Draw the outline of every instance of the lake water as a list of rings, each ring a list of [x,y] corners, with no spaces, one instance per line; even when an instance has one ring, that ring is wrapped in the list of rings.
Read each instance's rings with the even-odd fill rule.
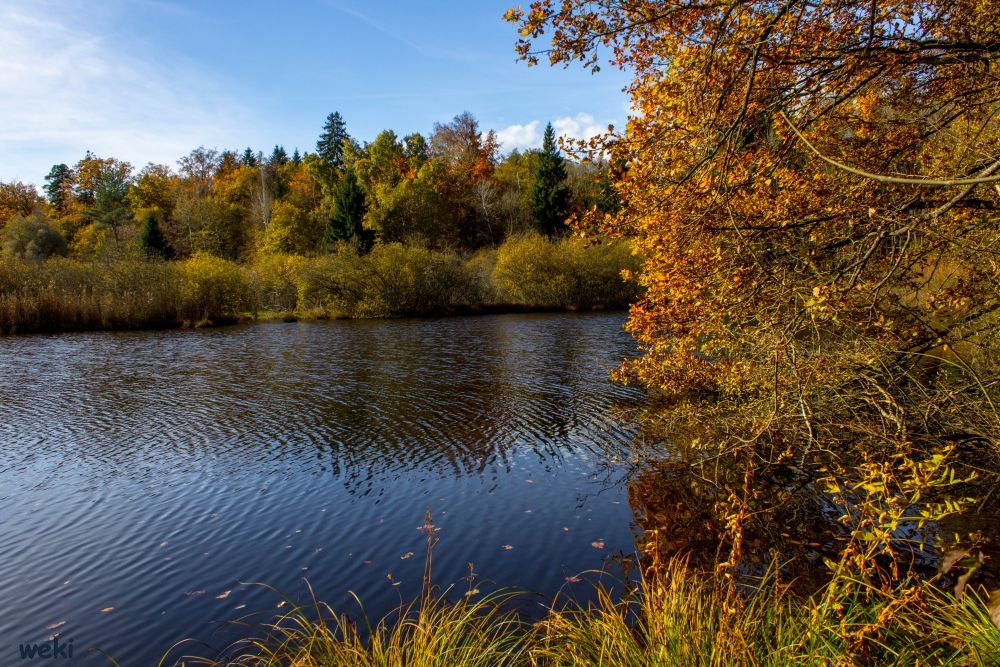
[[[619,314],[554,314],[417,320],[266,324],[197,331],[103,333],[0,338],[0,665],[20,664],[19,646],[58,637],[74,643],[74,659],[60,664],[107,665],[89,646],[105,650],[126,666],[153,664],[173,642],[192,636],[191,652],[207,653],[227,643],[226,622],[256,611],[276,612],[280,597],[253,582],[265,582],[293,598],[304,599],[310,584],[319,598],[346,612],[358,611],[348,591],[356,592],[373,619],[419,594],[425,549],[424,514],[430,508],[441,539],[434,551],[434,580],[442,586],[462,580],[473,562],[477,589],[508,585],[551,597],[561,592],[586,596],[589,585],[566,580],[634,551],[634,526],[623,482],[626,472],[607,452],[627,446],[637,432],[627,409],[642,400],[642,392],[610,383],[607,372],[635,350]]]

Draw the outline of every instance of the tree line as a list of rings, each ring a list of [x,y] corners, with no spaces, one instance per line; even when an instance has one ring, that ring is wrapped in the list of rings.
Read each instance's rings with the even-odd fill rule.
[[[363,144],[351,135],[339,111],[327,116],[314,152],[289,152],[278,144],[268,155],[248,148],[242,151],[197,148],[179,160],[176,168],[152,163],[137,171],[128,162],[87,152],[75,165],[55,164],[45,179],[43,198],[33,186],[19,182],[0,183],[0,231],[6,256],[36,259],[65,254],[79,259],[184,258],[203,253],[243,262],[262,253],[321,255],[345,244],[364,254],[375,244],[399,243],[438,250],[470,251],[498,245],[513,235],[533,230],[553,238],[565,232],[567,220],[592,210],[613,211],[617,205],[604,163],[571,161],[561,155],[551,123],[546,129],[542,149],[502,154],[494,131],[482,131],[472,113],[460,113],[450,122],[436,124],[428,136],[416,133],[400,137],[390,129]]]

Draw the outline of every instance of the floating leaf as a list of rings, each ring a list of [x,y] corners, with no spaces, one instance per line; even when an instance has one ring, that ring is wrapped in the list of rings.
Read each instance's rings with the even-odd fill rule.
[[[234,607],[234,610],[240,610],[246,608],[246,604],[241,604]]]
[[[228,598],[231,592],[231,590],[227,590],[222,593],[216,596],[216,599],[222,600]]]
[[[114,607],[108,607],[101,609],[101,613],[108,613],[114,610]]]
[[[579,577],[573,576],[568,576],[563,578],[565,581],[571,583],[578,583],[582,581]]]
[[[511,545],[503,545],[502,549],[503,548],[505,550],[513,550],[514,547]]]
[[[598,549],[604,549],[605,547],[605,542],[603,541],[593,541],[591,544],[592,547]]]
[[[65,620],[58,622],[50,625],[46,627],[46,629],[51,630],[58,628],[66,624]]]
[[[401,560],[405,560],[410,558],[414,555],[412,551],[408,552],[407,552],[400,557]]]
[[[280,601],[276,606],[276,608],[283,608],[288,603],[285,601]]]

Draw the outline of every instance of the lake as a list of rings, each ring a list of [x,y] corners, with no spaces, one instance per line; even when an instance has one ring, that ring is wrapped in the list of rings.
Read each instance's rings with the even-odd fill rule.
[[[540,594],[534,607],[559,594],[588,596],[589,583],[573,581],[579,573],[608,566],[635,550],[635,529],[624,483],[628,471],[610,453],[628,448],[638,429],[628,416],[644,392],[612,383],[607,373],[636,347],[623,329],[624,313],[489,316],[444,319],[263,324],[193,331],[100,333],[0,338],[0,651],[0,664],[17,664],[19,646],[58,637],[75,645],[73,665],[107,665],[96,646],[126,665],[152,665],[175,640],[197,638],[188,651],[206,654],[233,639],[226,623],[252,612],[277,613],[281,598],[260,581],[297,600],[308,599],[308,587],[340,611],[359,612],[349,592],[356,593],[373,619],[419,594],[426,547],[421,527],[428,508],[439,531],[433,559],[433,581],[467,590],[470,562],[478,590],[510,586]]]

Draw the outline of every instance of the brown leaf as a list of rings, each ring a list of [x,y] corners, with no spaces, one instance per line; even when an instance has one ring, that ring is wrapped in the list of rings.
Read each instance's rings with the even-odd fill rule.
[[[604,549],[605,547],[605,542],[603,541],[595,541],[591,543],[591,547],[598,549]]]
[[[46,629],[52,630],[60,627],[66,624],[65,620],[49,625]]]
[[[101,609],[101,613],[108,613],[114,610],[114,607],[108,607]]]

